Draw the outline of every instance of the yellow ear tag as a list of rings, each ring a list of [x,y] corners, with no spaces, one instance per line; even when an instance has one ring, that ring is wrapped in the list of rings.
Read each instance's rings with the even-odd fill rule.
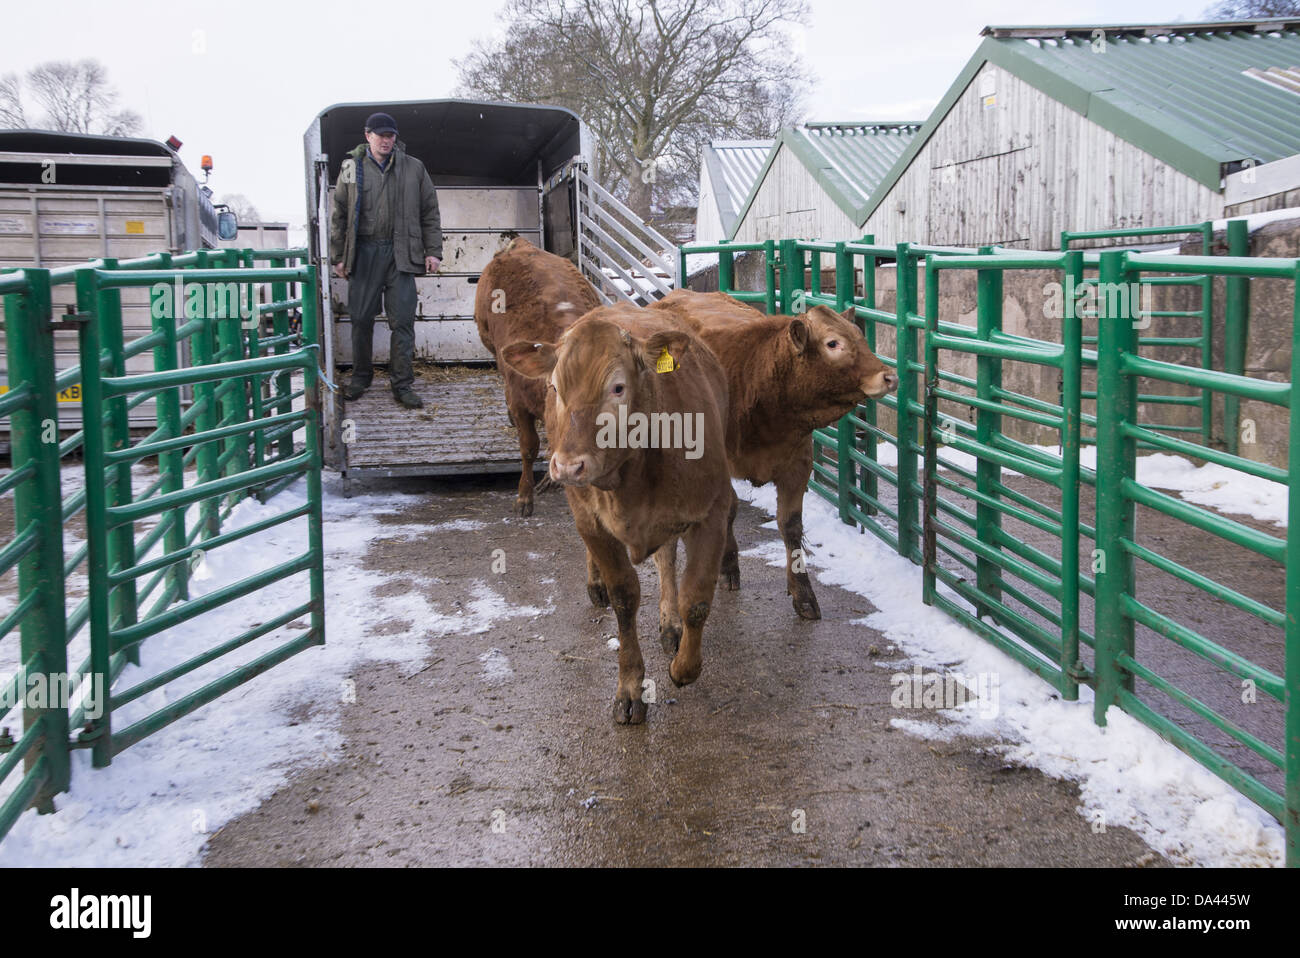
[[[656,373],[666,373],[674,371],[677,367],[673,358],[665,346],[657,359],[656,368]]]

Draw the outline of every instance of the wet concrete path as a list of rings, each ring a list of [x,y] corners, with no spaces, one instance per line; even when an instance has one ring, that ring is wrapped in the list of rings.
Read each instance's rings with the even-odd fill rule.
[[[357,491],[395,492],[411,505],[390,520],[395,524],[480,520],[483,530],[417,539],[379,537],[366,545],[365,566],[392,573],[390,595],[425,586],[412,576],[435,576],[439,609],[470,598],[474,582],[486,582],[514,605],[553,609],[536,617],[503,619],[486,632],[434,640],[420,669],[378,663],[356,673],[356,703],[341,706],[345,744],[338,762],[300,770],[260,808],[229,823],[210,839],[207,866],[660,865],[1143,866],[1166,864],[1133,833],[1117,826],[1095,834],[1080,812],[1076,788],[979,750],[980,741],[929,742],[891,728],[890,675],[909,667],[882,634],[849,622],[873,611],[866,599],[826,584],[816,584],[824,620],[801,622],[784,593],[784,572],[741,554],[742,590],[718,593],[705,633],[705,670],[696,684],[676,690],[657,642],[657,589],[650,561],[641,566],[643,596],[639,624],[648,677],[658,683],[647,725],[616,727],[610,716],[617,667],[612,612],[593,609],[586,598],[584,556],[561,493],[541,494],[533,519],[504,521],[514,501],[514,481],[372,482]],[[365,641],[348,630],[420,632],[420,623],[385,620],[383,594],[375,594],[374,621],[354,624],[327,618],[329,641]],[[742,551],[777,538],[761,511],[742,503],[735,529]],[[506,573],[492,572],[493,549],[503,549]]]

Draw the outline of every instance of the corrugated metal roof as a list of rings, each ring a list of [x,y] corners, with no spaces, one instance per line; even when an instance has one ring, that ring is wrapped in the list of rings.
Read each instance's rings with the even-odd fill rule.
[[[985,27],[983,41],[901,157],[877,187],[858,222],[867,222],[986,62],[994,64],[1211,189],[1220,191],[1222,176],[1240,169],[1248,159],[1258,165],[1300,153],[1300,111],[1293,93],[1245,72],[1251,68],[1266,71],[1300,62],[1300,19],[1273,19],[1188,24]],[[1098,37],[1105,37],[1104,53],[1093,51]]]
[[[785,146],[793,153],[845,214],[860,221],[862,210],[879,184],[906,150],[921,126],[920,121],[892,121],[858,122],[813,122],[783,129],[770,152],[728,234],[733,236],[779,149]]]
[[[1248,25],[1173,26],[1077,30],[1054,36],[1050,30],[1033,38],[1024,27],[1007,36],[1004,28],[986,27],[985,34],[1066,82],[1087,92],[1091,100],[1104,101],[1109,110],[1093,111],[1091,102],[1085,115],[1114,112],[1119,115],[1101,124],[1124,136],[1124,117],[1152,126],[1184,143],[1187,149],[1221,164],[1249,158],[1260,164],[1300,153],[1300,110],[1293,94],[1279,87],[1263,85],[1244,71],[1287,67],[1300,61],[1300,21],[1275,29],[1255,30],[1253,21]],[[1051,83],[1035,85],[1052,95]],[[1092,39],[1097,30],[1105,42]]]
[[[707,166],[724,234],[729,235],[737,221],[740,208],[746,199],[763,166],[774,141],[770,140],[712,141],[704,150],[703,163]]]

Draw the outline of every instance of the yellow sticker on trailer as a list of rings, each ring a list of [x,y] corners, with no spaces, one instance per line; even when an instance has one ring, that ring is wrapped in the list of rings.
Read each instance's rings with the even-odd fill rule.
[[[144,222],[137,220],[127,220],[125,223],[125,232],[128,234],[145,234],[145,229]]]
[[[81,386],[78,384],[61,391],[57,395],[58,402],[80,402],[82,398],[81,393]],[[4,384],[0,384],[0,395],[7,393],[10,387]]]

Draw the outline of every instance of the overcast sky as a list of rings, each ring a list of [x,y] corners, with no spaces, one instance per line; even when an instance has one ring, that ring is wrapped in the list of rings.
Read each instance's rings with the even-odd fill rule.
[[[118,5],[97,0],[49,0],[43,3],[6,4],[4,33],[0,38],[0,73],[20,72],[46,60],[94,57],[103,62],[125,105],[144,117],[143,136],[163,140],[174,134],[183,141],[182,158],[197,176],[201,153],[213,155],[215,167],[210,184],[216,193],[245,193],[267,220],[301,225],[305,219],[302,136],[315,114],[333,103],[450,97],[458,79],[452,61],[470,51],[472,41],[503,30],[497,16],[504,0],[414,2],[390,0],[375,4],[231,0],[205,5],[143,0]],[[791,38],[819,79],[806,116],[807,120],[924,119],[977,47],[981,28],[990,24],[1159,23],[1200,19],[1212,0],[935,0],[924,3],[893,0],[811,0],[811,23]]]

